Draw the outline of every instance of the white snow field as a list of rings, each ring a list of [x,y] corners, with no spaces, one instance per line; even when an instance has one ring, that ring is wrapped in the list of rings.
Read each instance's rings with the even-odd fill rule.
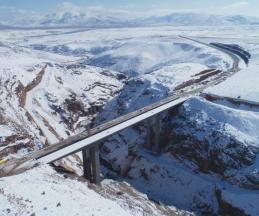
[[[0,215],[17,215],[22,216],[33,215],[43,215],[41,216],[50,215],[61,216],[69,214],[70,215],[94,215],[99,216],[122,215],[131,215],[128,210],[119,206],[116,202],[106,199],[89,188],[86,182],[80,182],[76,180],[66,179],[61,175],[56,173],[53,169],[48,166],[42,166],[44,167],[39,167],[16,176],[3,178],[0,181]]]
[[[210,93],[216,94],[222,96],[237,98],[239,98],[252,101],[259,102],[259,84],[258,86],[259,80],[259,75],[258,77],[259,69],[258,71],[259,62],[258,57],[256,60],[256,54],[257,56],[259,52],[258,47],[256,51],[256,44],[254,44],[253,47],[247,46],[248,49],[251,50],[252,56],[253,56],[249,65],[247,68],[243,68],[239,73],[234,76],[230,78],[225,82],[215,87],[208,89],[207,92]]]
[[[178,37],[184,35],[209,43],[214,42],[237,44],[251,53],[252,57],[247,67],[240,59],[240,71],[217,86],[209,88],[205,91],[222,96],[239,98],[259,102],[258,72],[259,56],[259,30],[257,26],[226,26],[150,27],[89,29],[1,30],[0,43],[0,163],[29,154],[96,125],[160,100],[174,93],[177,87],[201,77],[200,73],[210,69],[225,71],[231,67],[232,59],[221,51]],[[200,96],[189,100],[176,110],[163,114],[163,131],[161,143],[163,147],[161,154],[155,154],[144,148],[146,131],[144,123],[128,129],[106,140],[101,150],[102,170],[105,179],[113,178],[103,182],[103,189],[91,189],[92,185],[58,173],[48,166],[40,166],[21,174],[0,179],[0,215],[64,215],[69,212],[73,215],[229,215],[258,215],[259,163],[259,135],[259,109],[242,104],[233,104],[223,99],[210,101]],[[82,164],[81,155],[77,154],[57,162],[57,166],[82,176]],[[191,90],[203,83],[194,83],[186,88]],[[124,181],[126,182],[123,188],[118,186]]]

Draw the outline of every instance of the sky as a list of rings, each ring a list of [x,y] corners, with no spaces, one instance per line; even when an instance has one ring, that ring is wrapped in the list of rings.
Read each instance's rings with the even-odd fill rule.
[[[223,14],[227,15],[236,14],[252,16],[259,16],[258,10],[259,10],[259,0],[218,0],[214,1],[210,0],[165,0],[66,0],[68,1],[60,0],[0,0],[0,8],[8,10],[9,9],[15,10],[30,11],[34,11],[41,14],[49,13],[53,12],[61,7],[65,2],[65,4],[69,3],[77,6],[86,8],[89,7],[93,7],[105,9],[109,9],[131,11],[134,13],[152,14],[157,15],[162,15],[171,13],[176,12],[195,12],[204,13]]]

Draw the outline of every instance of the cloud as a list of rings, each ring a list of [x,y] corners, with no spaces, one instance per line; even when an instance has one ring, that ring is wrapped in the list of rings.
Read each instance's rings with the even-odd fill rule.
[[[241,2],[236,2],[232,4],[226,5],[226,6],[221,9],[225,11],[232,10],[241,9],[249,5],[248,1],[239,1]]]
[[[68,2],[62,2],[62,3],[58,5],[59,11],[71,11],[81,13],[79,12],[83,11],[83,8],[78,6],[78,5]]]
[[[64,2],[60,4],[59,3],[58,10],[54,12],[56,12],[59,14],[61,14],[65,12],[69,12],[75,15],[80,15],[81,13],[85,13],[89,15],[90,16],[101,16],[104,14],[107,16],[111,16],[121,14],[125,14],[130,10],[122,9],[114,9],[106,8],[102,6],[79,6],[73,3],[69,2]]]
[[[41,15],[38,13],[32,11],[28,11],[11,7],[0,6],[0,23],[3,25],[20,25],[20,26],[33,24],[35,22],[41,18]]]
[[[143,18],[153,16],[162,16],[174,13],[183,13],[194,12],[198,13],[199,11],[192,9],[184,9],[160,8],[159,5],[151,5],[150,9],[148,9],[144,11],[134,4],[120,5],[116,7],[106,7],[101,5],[89,6],[79,6],[73,3],[69,2],[64,2],[60,4],[57,11],[61,13],[68,12],[75,14],[85,13],[89,15],[90,16],[108,16],[118,18],[130,19]]]
[[[172,12],[172,10],[168,9],[154,9],[148,10],[144,12],[141,10],[139,10],[137,6],[133,4],[131,4],[115,7],[105,7],[101,5],[93,6],[79,6],[73,3],[69,2],[62,2],[62,3],[58,5],[58,14],[61,14],[65,12],[68,12],[79,15],[81,13],[85,13],[89,15],[90,16],[103,16],[103,15],[117,18],[121,18],[122,17],[128,19],[136,18],[140,18],[152,15],[164,15]]]

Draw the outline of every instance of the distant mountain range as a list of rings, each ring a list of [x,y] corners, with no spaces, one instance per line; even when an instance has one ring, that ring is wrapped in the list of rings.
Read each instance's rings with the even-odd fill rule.
[[[130,26],[160,26],[164,25],[179,26],[208,26],[231,25],[259,25],[259,18],[254,17],[250,17],[238,15],[233,16],[211,15],[202,14],[194,13],[174,13],[164,16],[155,16],[144,18],[133,19],[128,18],[128,19],[123,18],[114,16],[106,16],[100,13],[95,14],[83,11],[68,11],[61,11],[43,16],[23,16],[22,14],[20,18],[16,16],[15,19],[10,18],[2,22],[0,18],[0,24],[7,26],[29,27],[33,26],[42,27],[51,27],[74,26],[99,27],[107,27]]]
[[[56,13],[50,14],[44,17],[43,19],[39,20],[39,25],[44,26],[110,26],[126,24],[126,21],[113,17],[109,17],[94,15],[89,15],[86,13],[77,13],[65,12],[61,14],[60,13]]]
[[[162,25],[189,26],[208,26],[227,25],[244,25],[259,24],[259,18],[241,16],[241,15],[230,16],[212,15],[208,15],[193,13],[176,13],[168,15],[157,17],[153,17],[147,18],[143,20],[143,23],[147,25]]]

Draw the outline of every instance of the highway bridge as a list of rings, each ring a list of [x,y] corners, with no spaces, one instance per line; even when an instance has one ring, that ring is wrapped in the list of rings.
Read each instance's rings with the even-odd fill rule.
[[[156,117],[157,125],[155,132],[155,142],[150,142],[153,136],[148,129],[147,132],[147,146],[153,150],[159,151],[159,130],[160,120],[159,116],[161,113],[179,106],[191,97],[198,95],[203,92],[203,90],[224,81],[228,77],[239,71],[239,57],[235,54],[228,50],[208,44],[189,38],[181,36],[181,37],[221,51],[230,56],[233,61],[233,66],[227,71],[221,73],[205,84],[193,90],[185,91],[176,93],[158,102],[142,108],[96,127],[90,130],[71,137],[56,144],[43,149],[32,154],[25,158],[11,161],[0,165],[0,176],[4,176],[19,172],[18,170],[23,170],[24,167],[31,166],[34,164],[43,163],[51,163],[72,154],[82,151],[83,156],[84,176],[90,181],[96,184],[100,184],[99,143],[106,138],[140,122],[147,121],[147,128],[152,127],[148,123],[150,118]]]

